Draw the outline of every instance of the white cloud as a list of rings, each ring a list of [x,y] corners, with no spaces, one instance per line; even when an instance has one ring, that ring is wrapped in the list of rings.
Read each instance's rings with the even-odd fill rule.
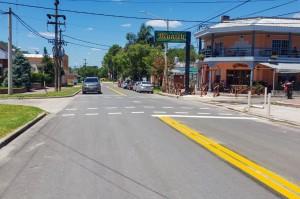
[[[46,37],[53,37],[54,38],[55,37],[55,33],[51,32],[40,32],[38,33]]]
[[[86,29],[89,31],[93,31],[93,29],[94,28],[90,27]]]
[[[163,20],[151,20],[145,23],[147,24],[145,25],[149,25],[153,27],[167,27],[167,22]],[[175,28],[183,25],[182,24],[182,23],[178,21],[169,21],[168,24],[169,24],[169,28]]]
[[[297,13],[293,15],[293,18],[300,18],[300,13]]]
[[[91,48],[92,51],[100,51],[102,49],[95,48]]]
[[[133,25],[131,24],[123,24],[120,26],[125,27],[131,27]]]
[[[29,32],[27,36],[27,37],[31,38],[35,38],[37,36],[35,35],[31,32]]]

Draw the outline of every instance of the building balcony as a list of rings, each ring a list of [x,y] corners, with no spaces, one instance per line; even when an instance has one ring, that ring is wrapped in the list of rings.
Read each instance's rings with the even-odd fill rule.
[[[204,49],[200,50],[199,54],[201,54],[206,58],[212,58],[217,57],[215,58],[228,57],[245,57],[268,58],[272,59],[283,58],[299,58],[300,56],[300,52],[296,49],[291,49],[293,50],[287,49],[282,49],[284,48],[279,49],[273,48],[255,48],[253,54],[252,53],[252,49],[251,47],[249,48],[226,48],[216,49],[212,51],[211,49]]]

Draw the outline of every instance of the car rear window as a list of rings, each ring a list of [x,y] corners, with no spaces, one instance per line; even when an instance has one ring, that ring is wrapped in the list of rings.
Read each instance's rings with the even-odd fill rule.
[[[147,84],[151,85],[151,82],[145,81],[147,82],[142,82],[142,84]]]
[[[98,79],[96,78],[89,78],[85,79],[85,82],[98,82]]]

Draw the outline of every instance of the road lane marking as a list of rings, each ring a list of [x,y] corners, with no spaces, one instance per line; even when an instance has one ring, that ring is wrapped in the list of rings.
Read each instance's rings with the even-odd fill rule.
[[[132,106],[130,107],[124,107],[127,109],[132,109],[137,108]]]
[[[143,114],[145,112],[130,112],[133,114]]]
[[[105,87],[112,91],[120,95],[125,96],[126,96],[126,95],[110,87],[107,86]]]
[[[119,112],[114,112],[116,113],[107,113],[110,115],[121,115],[123,113]]]
[[[133,103],[141,103],[141,101],[133,101]]]
[[[99,108],[87,108],[87,110],[97,110]]]
[[[232,165],[251,176],[259,181],[263,183],[277,192],[288,198],[300,198],[300,188],[298,185],[294,184],[283,178],[277,174],[265,168],[238,154],[206,137],[200,133],[195,131],[175,120],[169,117],[158,116],[159,119],[196,142],[209,151],[213,153]]]
[[[174,112],[177,114],[188,114],[188,112]]]
[[[248,117],[232,117],[216,116],[209,116],[193,115],[151,115],[154,117],[164,117],[181,118],[195,118],[212,119],[226,119],[243,120],[255,120],[258,118]]]
[[[179,107],[182,109],[193,109],[193,107]]]
[[[203,115],[209,115],[210,113],[203,112],[200,112],[196,114]]]
[[[84,115],[88,116],[92,116],[99,115],[99,113],[88,113]]]
[[[78,109],[76,108],[71,108],[67,109],[64,110],[68,111],[74,111]]]
[[[164,109],[172,109],[174,107],[161,107]]]
[[[106,109],[116,109],[118,107],[106,107]]]
[[[163,114],[167,112],[163,111],[154,111],[154,113],[159,114]]]
[[[62,114],[62,117],[66,117],[73,116],[76,114]]]

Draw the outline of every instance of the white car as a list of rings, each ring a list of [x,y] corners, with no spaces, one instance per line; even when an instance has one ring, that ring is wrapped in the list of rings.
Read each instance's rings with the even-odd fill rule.
[[[143,81],[139,83],[136,89],[136,91],[140,93],[141,92],[146,92],[153,93],[154,88],[151,82],[147,81]]]

